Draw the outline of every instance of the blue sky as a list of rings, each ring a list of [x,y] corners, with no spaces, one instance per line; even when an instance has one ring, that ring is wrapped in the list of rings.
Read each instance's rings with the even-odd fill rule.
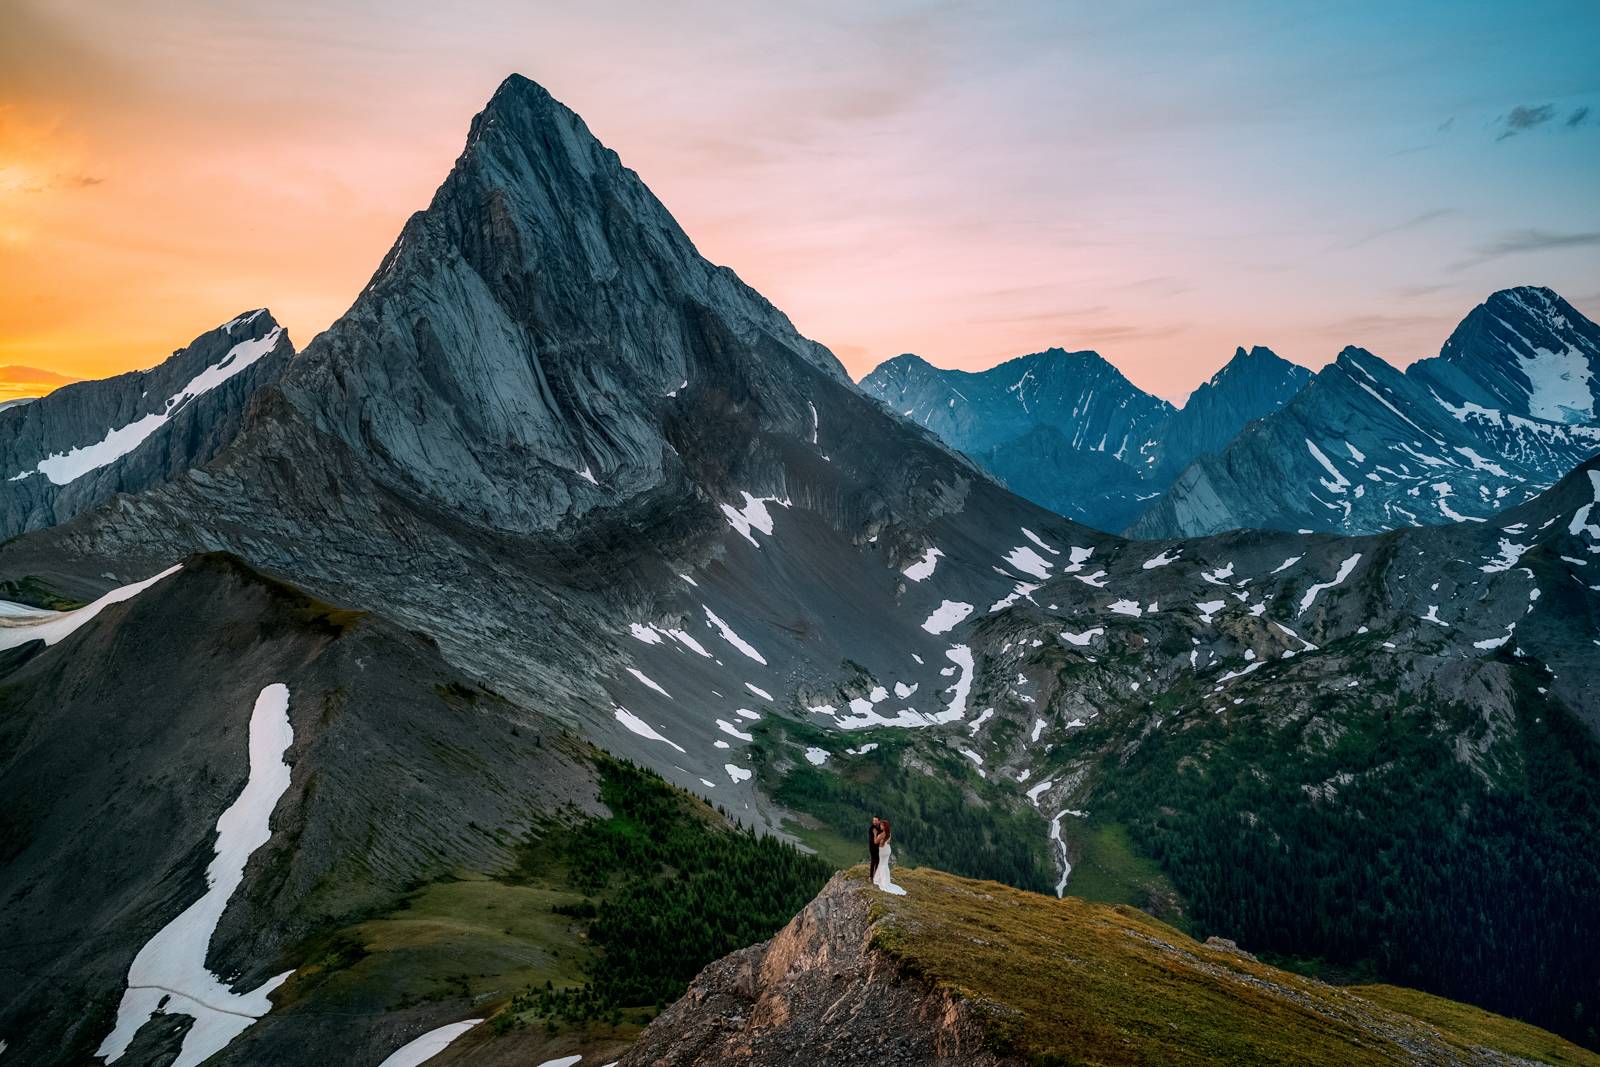
[[[1356,343],[1400,364],[1437,351],[1452,325],[1492,290],[1519,283],[1549,284],[1594,317],[1600,306],[1600,3],[1224,4],[701,3],[281,2],[272,5],[161,0],[115,8],[87,0],[13,0],[0,31],[0,225],[0,359],[80,373],[145,364],[241,309],[269,303],[303,343],[347,306],[409,212],[422,205],[459,150],[469,117],[512,69],[543,82],[646,179],[710,257],[734,268],[859,373],[903,350],[969,369],[1053,345],[1101,350],[1144,388],[1179,399],[1240,345],[1264,344],[1313,367]]]

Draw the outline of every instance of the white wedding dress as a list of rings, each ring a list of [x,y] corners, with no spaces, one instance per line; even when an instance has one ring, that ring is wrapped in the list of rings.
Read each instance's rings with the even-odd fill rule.
[[[884,892],[896,895],[905,895],[906,891],[901,887],[892,882],[890,870],[891,862],[891,844],[886,841],[880,846],[878,863],[873,880],[875,887]]]

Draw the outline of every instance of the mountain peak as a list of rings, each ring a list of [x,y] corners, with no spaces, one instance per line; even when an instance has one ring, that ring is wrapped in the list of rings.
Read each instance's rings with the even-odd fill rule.
[[[1233,356],[1201,388],[1218,386],[1226,379],[1241,373],[1255,374],[1266,373],[1290,377],[1302,382],[1310,373],[1284,359],[1265,346],[1252,346],[1248,350],[1238,345]]]
[[[262,307],[244,312],[218,327],[217,331],[225,333],[232,337],[261,337],[280,326],[268,308]]]
[[[1595,423],[1600,416],[1600,328],[1547,286],[1521,286],[1497,291],[1466,315],[1445,343],[1438,357],[1417,362],[1406,373],[1453,403],[1471,403],[1481,407],[1545,421],[1573,425]]]

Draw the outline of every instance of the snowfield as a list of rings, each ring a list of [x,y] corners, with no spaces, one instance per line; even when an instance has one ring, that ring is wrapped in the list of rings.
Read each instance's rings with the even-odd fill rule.
[[[426,1033],[403,1046],[384,1059],[378,1067],[417,1067],[441,1053],[454,1041],[473,1027],[481,1023],[483,1019],[471,1019],[446,1025]]]
[[[247,993],[233,994],[227,981],[209,971],[205,962],[210,941],[228,903],[241,884],[248,858],[270,839],[269,818],[290,783],[290,768],[283,758],[294,740],[288,712],[290,692],[281,682],[263,688],[255,703],[249,725],[249,776],[243,791],[218,820],[214,858],[206,871],[207,889],[200,899],[155,934],[133,959],[113,1030],[95,1053],[112,1064],[124,1055],[140,1027],[154,1013],[188,1015],[195,1020],[172,1067],[194,1067],[226,1047],[272,1007],[267,997],[294,972],[284,972]]]
[[[148,414],[126,425],[109,429],[99,442],[46,456],[36,467],[13,476],[11,480],[18,480],[35,473],[43,474],[55,485],[65,485],[94,470],[110,465],[130,453],[165,426],[190,402],[221,385],[259,360],[275,347],[283,329],[277,327],[261,338],[242,342],[232,347],[221,361],[204,369],[181,389],[167,400],[162,411]]]
[[[84,607],[64,612],[45,611],[7,602],[0,602],[0,651],[17,647],[38,639],[48,645],[54,645],[85,625],[108,606],[128,600],[165,578],[182,569],[179,563],[147,579],[111,590]]]

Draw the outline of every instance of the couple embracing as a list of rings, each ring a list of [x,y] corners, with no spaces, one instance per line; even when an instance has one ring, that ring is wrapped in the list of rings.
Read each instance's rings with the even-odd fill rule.
[[[869,828],[870,879],[872,884],[882,891],[896,895],[905,895],[905,890],[892,882],[890,873],[891,861],[891,829],[889,820],[873,815]]]

